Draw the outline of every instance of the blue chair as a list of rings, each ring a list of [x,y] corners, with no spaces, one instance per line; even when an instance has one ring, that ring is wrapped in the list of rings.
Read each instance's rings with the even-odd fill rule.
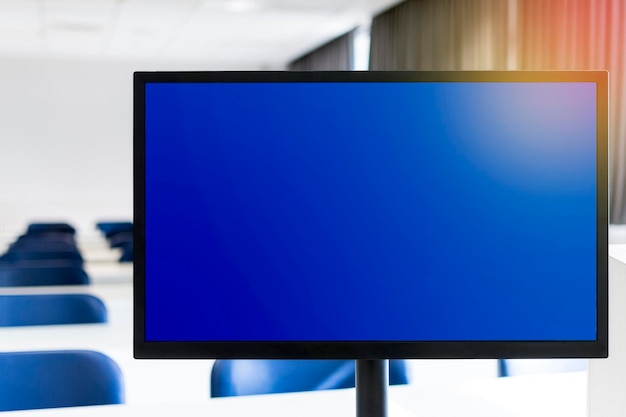
[[[31,234],[25,234],[20,236],[15,240],[14,244],[20,244],[23,242],[59,242],[69,244],[74,248],[76,248],[76,240],[74,236],[66,233],[62,233],[50,232],[51,233]]]
[[[57,223],[49,223],[44,222],[40,223],[30,223],[27,227],[27,234],[55,233],[64,233],[72,235],[75,235],[76,231],[74,227],[66,223],[59,222]]]
[[[588,359],[500,359],[498,362],[498,377],[504,377],[537,374],[587,371],[588,365]]]
[[[119,259],[120,264],[121,263],[132,262],[134,261],[134,246],[132,241],[124,244],[120,246],[122,253]]]
[[[82,265],[83,258],[76,244],[73,233],[69,233],[69,230],[74,231],[72,227],[66,224],[43,224],[35,223],[30,225],[27,233],[18,237],[8,248],[4,254],[0,255],[0,263],[4,264],[9,263],[16,263],[38,261],[59,260],[70,261]]]
[[[75,249],[65,250],[49,250],[37,248],[20,248],[14,249],[10,248],[7,252],[0,257],[0,262],[38,261],[53,260],[61,260],[70,261],[80,265],[83,265],[83,258],[79,251]]]
[[[39,239],[22,239],[17,240],[9,246],[7,252],[22,251],[40,251],[44,252],[65,251],[79,251],[75,243],[55,240]]]
[[[90,323],[107,323],[107,310],[105,304],[97,297],[86,294],[28,294],[26,295],[0,295],[0,327],[67,324]]]
[[[96,228],[99,230],[108,238],[118,233],[130,232],[131,234],[133,231],[133,222],[111,222],[100,222],[96,223]]]
[[[109,246],[112,248],[118,248],[122,247],[128,243],[132,243],[134,238],[133,236],[133,232],[120,232],[112,235],[108,240]]]
[[[44,261],[0,262],[0,287],[27,286],[77,285],[89,285],[90,279],[79,263],[65,260],[47,260]]]
[[[112,404],[124,403],[125,397],[122,373],[117,364],[107,356],[99,352],[78,350],[61,351],[15,352],[0,353],[0,411]]]
[[[216,360],[211,373],[211,397],[220,397],[277,393],[351,388],[355,386],[355,360],[255,360],[241,359],[239,360]],[[408,383],[408,368],[405,360],[389,360],[389,384],[394,385]]]
[[[119,260],[120,263],[129,262],[133,262],[134,255],[133,244],[133,222],[98,222],[96,226],[104,235],[109,244],[110,248],[120,248],[122,253]]]
[[[66,260],[82,264],[83,258],[78,248],[74,237],[75,229],[67,223],[31,223],[28,227],[26,234],[20,236],[12,243],[4,254],[0,258],[0,262],[14,262],[48,260]]]

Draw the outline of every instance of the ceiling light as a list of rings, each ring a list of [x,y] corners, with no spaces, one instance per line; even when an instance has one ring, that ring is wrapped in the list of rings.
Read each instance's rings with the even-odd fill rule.
[[[243,13],[248,12],[259,9],[260,5],[258,1],[252,0],[228,0],[224,5],[225,9],[230,12],[237,13]]]

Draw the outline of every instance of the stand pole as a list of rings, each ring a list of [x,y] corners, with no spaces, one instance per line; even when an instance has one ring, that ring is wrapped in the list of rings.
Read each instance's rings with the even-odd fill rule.
[[[356,359],[356,396],[357,400],[356,411],[356,417],[387,417],[387,411],[388,366],[388,360],[376,360]]]

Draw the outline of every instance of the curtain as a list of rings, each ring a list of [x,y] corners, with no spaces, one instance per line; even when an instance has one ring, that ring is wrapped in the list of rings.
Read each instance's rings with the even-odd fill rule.
[[[371,29],[370,70],[466,70],[507,69],[509,32],[509,0],[409,0],[380,14],[373,19]]]
[[[332,40],[316,49],[294,60],[287,65],[288,70],[297,71],[316,71],[331,70],[338,71],[351,70],[353,67],[353,46],[354,30]]]
[[[626,58],[626,2],[620,0],[518,0],[517,63],[519,69],[530,70],[581,70],[604,69],[609,70],[610,102],[609,128],[610,216],[611,223],[626,223],[626,146],[625,142],[626,128],[626,88],[625,84]]]
[[[626,223],[626,69],[626,2],[622,0],[408,0],[374,17],[372,22],[370,70],[574,70],[607,69],[610,73],[610,125],[609,129],[610,165],[610,223]]]

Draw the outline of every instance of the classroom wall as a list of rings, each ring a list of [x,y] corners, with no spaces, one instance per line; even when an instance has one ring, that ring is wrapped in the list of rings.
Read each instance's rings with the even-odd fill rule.
[[[68,220],[80,228],[92,228],[95,221],[102,219],[132,219],[133,183],[132,170],[132,72],[138,70],[256,69],[237,66],[214,68],[205,62],[177,63],[66,58],[62,57],[0,56],[0,232],[23,228],[27,221],[56,220]]]

